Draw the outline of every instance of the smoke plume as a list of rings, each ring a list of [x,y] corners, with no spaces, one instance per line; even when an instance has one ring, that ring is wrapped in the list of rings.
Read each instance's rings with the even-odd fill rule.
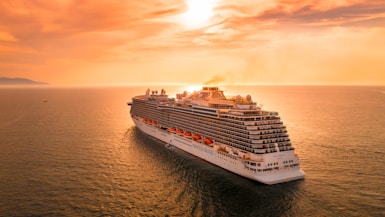
[[[214,76],[209,80],[204,83],[204,85],[210,85],[214,84],[215,85],[219,84],[219,83],[224,81],[224,78],[220,76],[216,75],[217,76]]]

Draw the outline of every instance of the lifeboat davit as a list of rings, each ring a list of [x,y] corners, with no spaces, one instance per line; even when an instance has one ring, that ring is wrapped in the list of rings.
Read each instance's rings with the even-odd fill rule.
[[[213,141],[211,140],[212,139],[206,138],[202,141],[206,144],[208,144],[208,145],[213,143]]]
[[[200,140],[201,138],[201,136],[200,136],[196,134],[191,137],[195,140]]]

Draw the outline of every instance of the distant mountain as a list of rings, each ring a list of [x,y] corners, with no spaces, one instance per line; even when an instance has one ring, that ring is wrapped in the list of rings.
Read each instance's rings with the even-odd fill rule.
[[[48,83],[43,82],[39,82],[24,78],[14,78],[0,77],[0,85],[47,85]]]

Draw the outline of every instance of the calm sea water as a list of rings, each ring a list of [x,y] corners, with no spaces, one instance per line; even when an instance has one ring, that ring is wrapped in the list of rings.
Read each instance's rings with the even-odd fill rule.
[[[307,178],[303,180],[268,186],[237,176],[174,148],[167,148],[160,142],[146,136],[136,129],[129,115],[129,108],[125,103],[132,97],[143,93],[147,87],[81,88],[0,88],[0,216],[385,216],[385,87],[269,87],[225,87],[228,94],[251,94],[254,100],[262,104],[264,109],[278,111],[287,127]],[[179,87],[168,87],[168,93],[173,94],[183,89]]]

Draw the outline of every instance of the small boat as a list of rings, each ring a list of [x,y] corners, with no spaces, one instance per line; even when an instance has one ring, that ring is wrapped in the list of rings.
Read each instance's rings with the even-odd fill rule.
[[[213,141],[211,139],[207,138],[206,137],[203,141],[203,143],[208,144],[208,145],[213,143]]]
[[[169,132],[175,133],[176,132],[176,128],[172,127],[171,127],[166,130]]]
[[[191,137],[191,133],[189,132],[185,132],[184,135],[186,137]]]
[[[195,140],[200,140],[201,138],[201,136],[197,134],[195,134],[191,137]]]

